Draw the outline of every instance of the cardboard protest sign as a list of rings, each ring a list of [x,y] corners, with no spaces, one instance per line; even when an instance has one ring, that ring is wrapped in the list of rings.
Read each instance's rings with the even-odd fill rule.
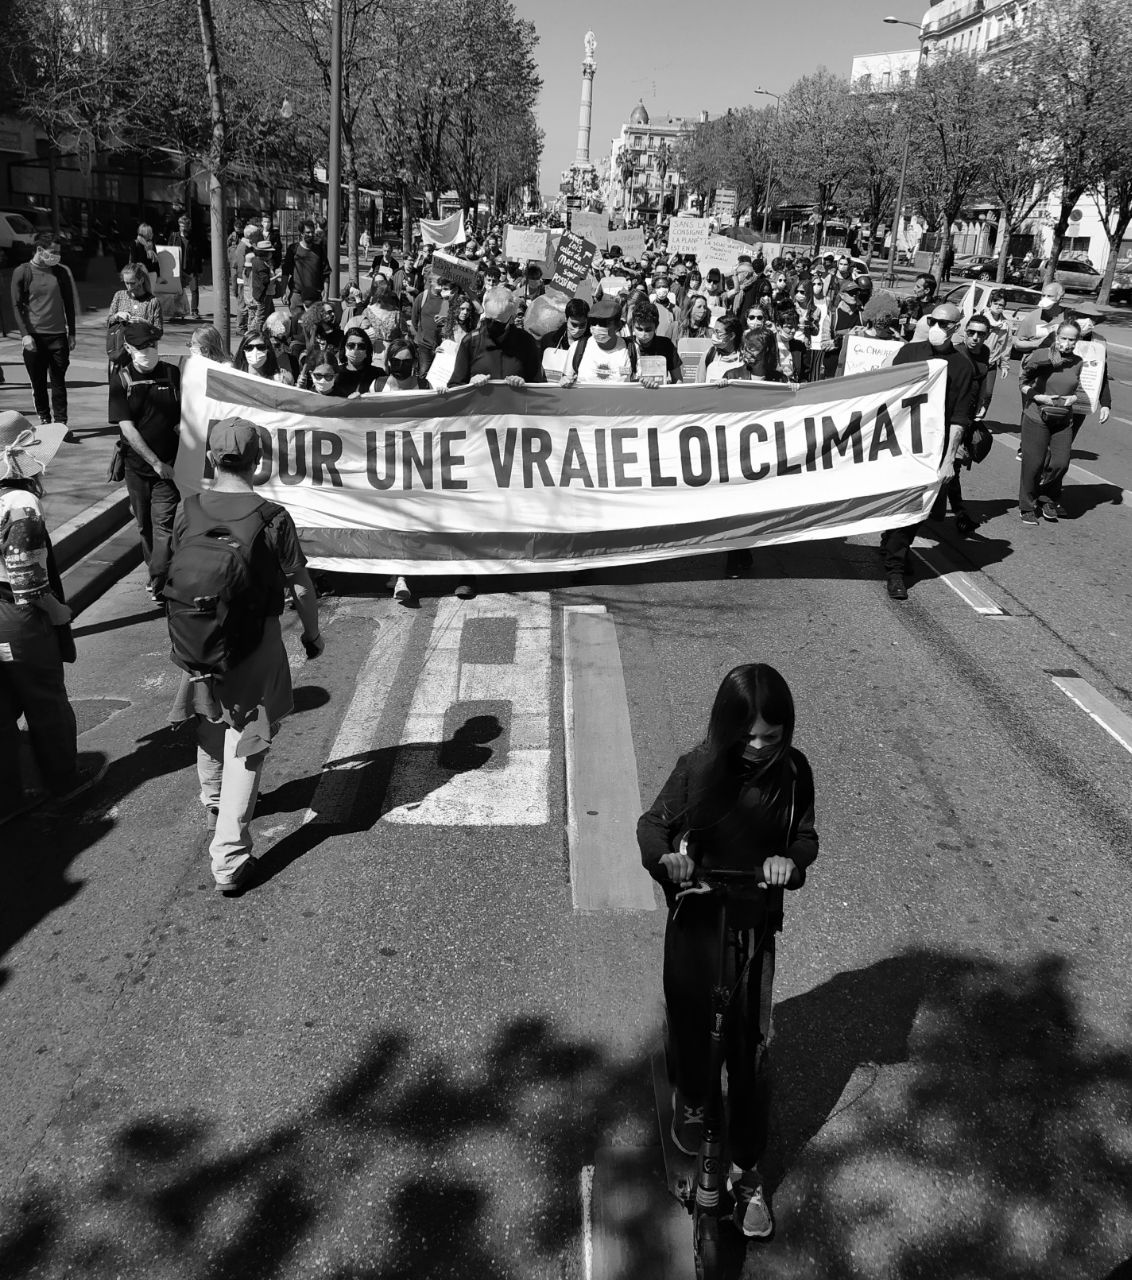
[[[1079,379],[1078,396],[1075,409],[1078,413],[1087,408],[1088,412],[1096,412],[1099,406],[1099,399],[1104,377],[1107,352],[1105,343],[1097,340],[1078,341],[1074,351],[1083,361]]]
[[[548,382],[557,383],[561,381],[565,373],[569,353],[567,348],[547,349],[542,355],[542,365],[545,376]]]
[[[846,375],[867,372],[891,365],[897,353],[904,344],[900,341],[871,338],[864,335],[855,335],[851,334],[846,336],[845,345],[846,354],[844,371]]]
[[[629,259],[640,259],[646,251],[644,231],[639,228],[628,228],[620,230],[611,230],[608,239],[610,248],[616,246],[620,248],[623,256]]]
[[[554,259],[548,285],[561,291],[569,297],[574,297],[580,284],[589,274],[595,251],[595,245],[574,232],[568,231],[561,236]]]
[[[466,293],[478,290],[478,270],[472,262],[458,259],[442,252],[434,252],[431,262],[432,273],[438,278],[447,279]]]
[[[703,218],[677,218],[669,221],[667,251],[669,255],[694,255],[698,258],[709,235],[708,220]]]
[[[667,381],[667,361],[663,355],[640,355],[638,372],[640,378],[658,379],[662,382]]]
[[[748,247],[739,241],[719,235],[708,235],[705,240],[703,249],[698,256],[699,267],[705,272],[713,267],[728,275],[734,274],[737,267],[740,254],[746,252]]]
[[[514,261],[523,262],[530,260],[541,263],[547,258],[547,234],[545,229],[516,227],[508,224],[505,229],[504,248],[506,259]]]
[[[678,354],[682,363],[686,368],[695,367],[696,372],[695,381],[701,383],[706,380],[705,358],[708,351],[712,349],[713,343],[710,338],[692,338],[686,337],[680,339],[677,345]]]
[[[608,220],[604,213],[575,210],[570,213],[570,228],[578,235],[594,244],[598,250],[604,251],[608,246],[608,237],[609,233]]]

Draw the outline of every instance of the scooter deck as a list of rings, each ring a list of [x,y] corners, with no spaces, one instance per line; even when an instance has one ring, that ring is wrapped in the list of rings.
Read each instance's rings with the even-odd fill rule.
[[[670,1193],[690,1209],[695,1187],[697,1171],[697,1157],[687,1155],[678,1148],[673,1140],[671,1131],[673,1115],[672,1104],[672,1088],[669,1082],[664,1051],[660,1049],[653,1054],[651,1063],[660,1141],[668,1185]]]

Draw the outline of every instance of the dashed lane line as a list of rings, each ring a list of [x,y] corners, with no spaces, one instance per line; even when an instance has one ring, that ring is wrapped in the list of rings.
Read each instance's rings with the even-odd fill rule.
[[[948,569],[941,555],[938,564],[930,554],[925,554],[926,549],[921,549],[913,545],[913,553],[935,576],[947,585],[967,604],[977,613],[984,616],[1006,617],[1011,615],[979,587],[971,575],[963,571]]]
[[[1119,708],[1076,672],[1068,669],[1047,671],[1055,686],[1062,690],[1071,700],[1108,733],[1127,751],[1132,753],[1132,717]]]
[[[567,830],[573,903],[576,910],[656,910],[653,889],[636,856],[635,826],[641,809],[638,776],[623,672],[615,624],[603,606],[574,606],[564,608],[563,648],[564,698],[563,712],[567,787]]]

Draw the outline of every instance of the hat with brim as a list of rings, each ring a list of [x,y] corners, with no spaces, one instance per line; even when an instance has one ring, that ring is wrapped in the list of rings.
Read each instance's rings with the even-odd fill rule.
[[[258,431],[253,423],[238,417],[231,417],[214,422],[208,433],[208,448],[217,462],[240,468],[259,459],[262,445]]]
[[[1095,321],[1103,320],[1107,314],[1104,310],[1095,304],[1088,301],[1072,301],[1067,308],[1076,316],[1089,318]]]
[[[43,472],[62,444],[67,428],[64,424],[41,424],[33,427],[24,416],[14,411],[0,412],[0,482],[15,478],[31,479]]]

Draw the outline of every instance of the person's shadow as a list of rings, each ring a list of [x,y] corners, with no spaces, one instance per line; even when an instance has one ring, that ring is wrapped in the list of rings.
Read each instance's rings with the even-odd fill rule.
[[[311,809],[314,819],[287,835],[260,858],[257,880],[261,885],[279,874],[289,865],[312,851],[331,835],[368,831],[383,813],[398,757],[427,761],[428,767],[403,770],[398,779],[397,806],[413,809],[457,774],[489,767],[496,758],[498,750],[491,745],[504,736],[504,726],[495,714],[470,715],[441,742],[417,742],[381,748],[329,761],[321,772],[285,783],[259,797],[255,817]],[[355,798],[348,813],[319,813],[320,784],[337,773],[358,775],[350,781]],[[328,785],[325,794],[333,804],[335,787]],[[505,742],[498,753],[505,758]]]

